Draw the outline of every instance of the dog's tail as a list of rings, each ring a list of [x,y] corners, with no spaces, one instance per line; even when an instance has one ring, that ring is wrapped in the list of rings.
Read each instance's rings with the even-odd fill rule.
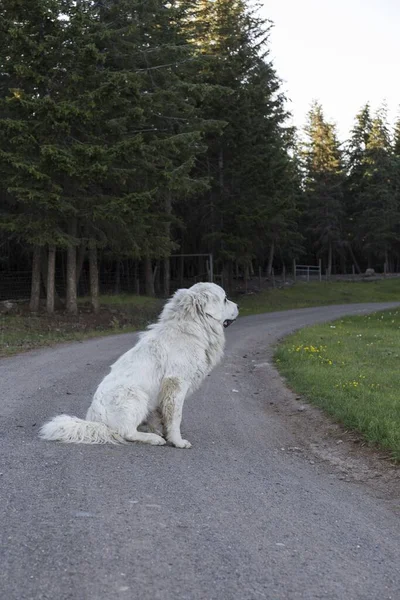
[[[110,443],[117,444],[126,442],[117,432],[112,430],[104,423],[92,421],[88,421],[72,416],[63,414],[53,418],[53,419],[43,425],[40,430],[39,435],[41,439],[69,443],[99,444]]]

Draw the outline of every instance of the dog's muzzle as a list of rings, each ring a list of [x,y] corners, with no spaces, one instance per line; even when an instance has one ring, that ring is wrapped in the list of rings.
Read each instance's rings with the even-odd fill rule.
[[[234,319],[230,320],[228,319],[223,322],[224,329],[225,328],[226,328],[230,325],[236,320]]]

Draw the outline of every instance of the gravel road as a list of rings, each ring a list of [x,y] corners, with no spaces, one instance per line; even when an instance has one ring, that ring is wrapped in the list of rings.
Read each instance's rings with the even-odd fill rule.
[[[94,390],[112,362],[135,342],[136,335],[114,336],[32,352],[0,361],[0,512],[1,516],[0,597],[5,600],[259,600],[335,599],[383,600],[400,598],[400,527],[395,498],[376,493],[366,483],[344,480],[339,469],[301,449],[307,445],[287,415],[274,408],[289,394],[270,363],[270,349],[277,339],[299,327],[349,314],[357,314],[391,306],[379,304],[313,308],[241,318],[228,329],[225,361],[209,376],[199,392],[185,403],[182,433],[194,446],[189,450],[134,444],[123,446],[64,445],[40,441],[36,435],[42,422],[60,412],[84,416]],[[308,436],[314,435],[312,419]]]

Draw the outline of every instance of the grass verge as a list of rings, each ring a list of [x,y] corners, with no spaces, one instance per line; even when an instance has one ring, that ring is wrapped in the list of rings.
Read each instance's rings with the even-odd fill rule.
[[[0,356],[5,356],[38,347],[68,341],[80,340],[96,336],[140,330],[156,318],[163,304],[163,300],[140,296],[122,294],[118,296],[104,296],[100,298],[101,310],[98,315],[92,315],[88,300],[84,298],[79,300],[79,316],[70,317],[59,311],[52,318],[43,313],[36,317],[30,315],[26,306],[20,306],[16,314],[0,315]],[[397,301],[400,297],[400,277],[376,282],[330,282],[300,283],[284,289],[272,289],[255,294],[241,296],[239,300],[241,316],[291,309],[334,304],[381,301]]]
[[[400,346],[400,310],[390,310],[364,316],[346,317],[334,322],[306,328],[286,338],[276,351],[275,358],[279,370],[285,377],[290,387],[326,412],[343,425],[359,432],[370,442],[377,443],[381,448],[390,451],[395,461],[400,462],[400,373],[399,368]]]
[[[117,297],[111,296],[105,296],[101,298],[101,309],[98,315],[91,314],[89,303],[82,298],[79,302],[79,316],[71,316],[58,312],[51,316],[44,314],[33,316],[29,314],[26,306],[20,306],[16,314],[0,315],[0,357],[9,356],[16,353],[47,345],[70,341],[78,341],[92,337],[142,330],[150,322],[155,320],[163,304],[161,300],[147,297],[122,295]]]
[[[271,289],[260,293],[242,297],[239,301],[241,316],[284,310],[338,304],[373,302],[399,301],[400,295],[400,278],[392,278],[378,281],[362,282],[343,281],[339,282],[321,282],[299,283],[293,286],[282,289]]]

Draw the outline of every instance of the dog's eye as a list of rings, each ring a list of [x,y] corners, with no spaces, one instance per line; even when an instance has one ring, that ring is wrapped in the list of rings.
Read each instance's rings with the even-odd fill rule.
[[[225,297],[224,302],[225,303],[227,303],[227,297]]]

